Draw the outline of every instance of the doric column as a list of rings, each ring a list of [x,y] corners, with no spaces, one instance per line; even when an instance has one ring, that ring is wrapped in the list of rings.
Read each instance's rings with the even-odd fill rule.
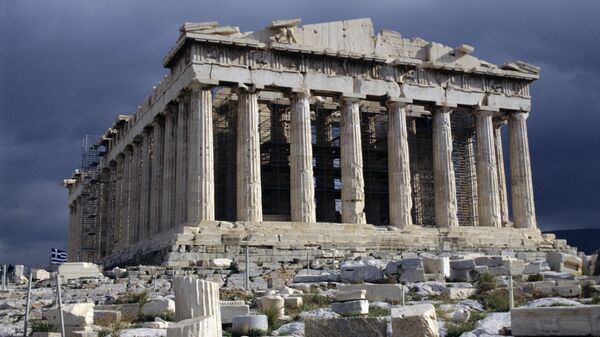
[[[176,121],[176,136],[175,185],[175,221],[174,225],[178,226],[186,222],[187,212],[187,195],[186,191],[187,185],[187,173],[188,169],[187,164],[187,130],[186,126],[187,122],[187,115],[185,98],[181,97],[178,100],[178,105]]]
[[[162,205],[161,218],[159,232],[161,232],[174,226],[174,219],[175,180],[176,141],[175,130],[175,122],[177,113],[175,108],[172,106],[165,111],[164,134],[164,141],[163,146],[164,150],[163,163]]]
[[[388,114],[388,159],[389,193],[389,217],[390,225],[402,228],[412,225],[412,219],[411,215],[412,205],[412,196],[410,166],[405,107],[412,101],[396,98],[387,102]]]
[[[140,186],[141,178],[140,180],[141,157],[141,140],[138,135],[134,140],[132,145],[133,149],[129,167],[130,171],[129,176],[129,206],[128,233],[129,243],[132,244],[138,242],[140,238],[140,233],[141,227],[139,222],[140,200]]]
[[[477,151],[476,153],[478,206],[479,224],[481,226],[501,227],[501,215],[498,186],[497,173],[497,169],[492,116],[495,110],[485,107],[480,107],[475,111],[476,123]]]
[[[503,155],[503,147],[502,142],[501,127],[506,123],[503,121],[498,123],[494,123],[494,138],[496,161],[497,167],[499,196],[500,206],[501,222],[505,227],[509,222],[509,216],[508,205],[507,192],[506,177],[504,160]]]
[[[160,120],[155,120],[152,124],[152,138],[153,142],[152,153],[152,184],[150,201],[150,234],[153,235],[159,233],[162,216],[162,195],[164,164],[164,123]]]
[[[140,227],[139,232],[139,241],[143,240],[149,236],[149,213],[150,209],[149,206],[151,190],[151,152],[150,148],[151,144],[150,134],[150,130],[143,130],[140,153],[141,161],[140,173],[139,178],[140,178],[139,191],[139,217],[138,226]]]
[[[294,93],[291,103],[290,126],[291,135],[290,144],[290,186],[291,220],[297,222],[313,223],[316,222],[316,212],[313,170],[312,138],[310,110],[309,101],[310,91]]]
[[[117,214],[119,207],[117,203],[118,197],[118,173],[119,167],[116,160],[109,163],[110,169],[110,189],[108,209],[108,213],[110,225],[107,236],[107,255],[113,253],[115,246],[115,242],[117,231],[116,231],[118,224],[119,219]]]
[[[263,218],[262,209],[260,147],[258,94],[255,90],[249,90],[240,88],[237,92],[238,100],[237,129],[237,164],[236,183],[237,191],[236,196],[237,202],[237,219],[241,221],[246,221],[261,222]]]
[[[116,195],[115,204],[115,224],[113,234],[113,244],[114,246],[113,251],[121,248],[123,238],[122,235],[126,220],[126,214],[127,206],[125,200],[125,194],[124,190],[125,186],[124,181],[124,177],[126,157],[126,151],[116,157],[116,171],[117,169],[115,180],[115,197]]]
[[[126,248],[130,242],[130,229],[129,231],[132,204],[131,195],[132,185],[131,172],[133,152],[131,145],[129,145],[124,151],[122,183],[122,214],[119,239],[119,248],[122,249]]]
[[[511,176],[512,198],[513,214],[515,227],[520,228],[537,228],[535,211],[531,169],[526,120],[528,113],[522,112],[515,112],[510,115],[508,123],[509,129],[510,170]]]
[[[350,97],[344,97],[341,101],[342,107],[341,111],[340,140],[341,172],[342,189],[341,193],[342,199],[342,223],[357,223],[361,224],[366,223],[366,217],[363,211],[365,199],[363,169],[363,162],[360,127],[360,115],[359,106],[360,98]]]
[[[212,100],[211,89],[207,87],[203,87],[198,84],[194,84],[191,93],[190,111],[188,123],[189,127],[188,148],[188,171],[187,194],[188,207],[187,210],[187,221],[215,220],[214,171],[213,123],[212,108]]]
[[[437,107],[433,113],[433,151],[435,211],[435,219],[437,227],[449,227],[458,226],[456,188],[455,175],[452,160],[452,139],[450,115],[451,109],[447,107]]]

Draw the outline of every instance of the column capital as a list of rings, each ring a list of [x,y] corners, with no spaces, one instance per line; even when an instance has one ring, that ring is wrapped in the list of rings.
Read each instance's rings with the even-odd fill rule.
[[[482,105],[476,105],[474,108],[473,113],[477,116],[493,116],[493,115],[498,113],[499,112],[499,108],[490,106]]]
[[[387,96],[385,102],[385,103],[388,108],[392,108],[396,107],[403,108],[407,106],[408,105],[413,103],[413,100],[408,98],[403,97],[399,97]]]
[[[256,94],[265,87],[253,85],[247,85],[244,83],[239,83],[234,87],[232,91],[236,94],[241,94],[248,93],[252,94],[256,93]]]
[[[529,116],[529,112],[525,111],[515,111],[508,114],[508,118],[512,120],[526,120]]]
[[[210,89],[214,86],[218,86],[219,82],[218,80],[210,79],[193,79],[188,87],[192,90],[205,90]]]
[[[493,124],[494,128],[498,129],[499,128],[506,124],[507,124],[507,120],[503,118],[499,118],[497,119],[493,119]]]
[[[357,103],[366,98],[367,97],[363,94],[357,93],[343,93],[339,98],[340,102],[343,104]]]
[[[312,97],[310,89],[306,88],[292,88],[288,95],[289,95],[290,98],[294,98],[303,99]]]

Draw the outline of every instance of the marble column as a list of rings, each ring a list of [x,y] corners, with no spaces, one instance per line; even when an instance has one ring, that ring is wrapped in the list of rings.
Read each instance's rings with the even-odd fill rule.
[[[263,220],[262,207],[261,180],[260,143],[258,93],[253,90],[249,90],[240,88],[237,92],[238,100],[237,129],[237,157],[236,190],[237,219],[241,221],[247,221],[260,222]]]
[[[509,132],[510,170],[511,176],[513,219],[516,228],[537,228],[536,220],[532,180],[532,177],[526,120],[529,114],[525,112],[515,112],[510,115],[508,123]]]
[[[123,203],[122,212],[122,221],[119,238],[119,248],[122,249],[126,248],[130,242],[130,232],[129,230],[132,204],[131,200],[132,180],[131,171],[133,152],[131,145],[129,145],[124,151],[122,185],[122,205]]]
[[[341,101],[340,143],[341,175],[342,189],[341,193],[342,199],[342,222],[362,224],[366,223],[366,217],[364,212],[365,198],[364,187],[363,164],[360,124],[360,113],[359,108],[360,98],[350,97],[344,97]]]
[[[475,111],[476,123],[477,150],[476,154],[478,207],[479,221],[479,226],[497,227],[501,227],[501,213],[498,186],[498,179],[492,116],[494,112],[492,109],[479,108]]]
[[[290,125],[291,138],[290,141],[290,186],[291,220],[295,222],[314,223],[316,218],[315,191],[313,173],[313,166],[312,139],[310,109],[309,103],[310,91],[294,93],[291,102]]]
[[[188,167],[187,200],[188,204],[187,213],[187,221],[215,220],[215,199],[213,129],[212,102],[211,88],[195,84],[192,88],[191,94],[190,111],[188,123],[189,127],[188,148]]]
[[[164,150],[163,163],[162,203],[161,218],[159,232],[164,231],[174,226],[174,214],[175,184],[175,170],[176,148],[175,123],[177,111],[175,107],[171,107],[165,111],[164,134],[164,141],[163,146]]]
[[[160,120],[155,120],[152,124],[152,138],[153,142],[152,155],[152,184],[150,200],[150,234],[153,235],[159,233],[162,216],[162,207],[164,162],[164,123]]]
[[[433,113],[433,150],[435,215],[435,219],[437,227],[449,227],[458,226],[457,208],[456,185],[452,157],[452,139],[450,115],[451,108],[445,107],[437,107]]]
[[[129,243],[132,244],[139,241],[141,227],[139,222],[140,200],[140,186],[141,178],[140,180],[141,169],[141,140],[138,135],[134,140],[132,145],[133,149],[129,167],[130,171],[129,176],[129,207],[128,214],[129,212],[128,225],[128,233]]]
[[[144,130],[140,147],[140,155],[141,159],[139,180],[140,178],[139,191],[139,217],[138,226],[140,227],[139,232],[140,233],[138,241],[146,239],[149,235],[149,210],[150,210],[149,206],[151,190],[151,161],[151,151],[150,147],[151,145],[150,130]]]
[[[508,203],[507,192],[506,177],[504,160],[503,155],[503,147],[502,142],[501,127],[505,124],[505,120],[501,122],[494,122],[494,140],[496,160],[497,168],[498,179],[498,184],[500,207],[501,221],[504,226],[509,225],[509,216]]]
[[[405,102],[398,99],[387,101],[388,115],[388,159],[389,193],[389,221],[391,226],[402,228],[412,225],[412,219],[411,215],[412,205],[412,195],[410,165],[405,108],[409,102]]]
[[[125,213],[127,208],[124,197],[125,197],[124,189],[125,185],[124,182],[124,173],[125,155],[126,151],[116,157],[116,166],[115,189],[115,220],[113,244],[114,246],[113,251],[120,249],[121,247],[123,229],[125,222]]]
[[[176,120],[176,137],[175,186],[175,221],[174,226],[179,226],[186,222],[187,218],[187,174],[188,170],[187,161],[187,123],[188,115],[186,98],[182,97],[178,100],[178,108]]]

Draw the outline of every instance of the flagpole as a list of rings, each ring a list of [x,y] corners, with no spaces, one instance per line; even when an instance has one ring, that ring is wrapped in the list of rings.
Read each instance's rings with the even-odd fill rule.
[[[27,337],[28,326],[28,322],[30,310],[31,291],[32,283],[32,271],[30,267],[28,286],[27,294],[26,307],[23,337]]]
[[[60,274],[58,270],[56,273],[57,295],[58,293],[58,305],[60,318],[61,330],[61,337],[65,337],[64,317],[62,309],[61,285],[60,280]]]

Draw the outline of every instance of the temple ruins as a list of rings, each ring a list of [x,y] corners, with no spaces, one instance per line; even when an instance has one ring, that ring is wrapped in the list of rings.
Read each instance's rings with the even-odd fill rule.
[[[474,48],[466,44],[451,47],[417,38],[409,39],[390,29],[375,33],[370,18],[302,25],[300,19],[276,20],[259,32],[243,32],[235,26],[220,26],[217,22],[185,23],[176,42],[162,62],[168,73],[132,115],[120,115],[101,137],[86,141],[83,166],[64,182],[68,190],[70,260],[95,262],[107,265],[149,263],[177,266],[195,265],[214,258],[242,256],[247,246],[258,262],[295,260],[317,252],[416,250],[493,250],[540,251],[554,249],[566,243],[539,232],[535,212],[527,128],[531,104],[529,85],[539,77],[539,67],[520,61],[497,66],[472,56]],[[503,149],[502,133],[508,138],[508,149]]]

